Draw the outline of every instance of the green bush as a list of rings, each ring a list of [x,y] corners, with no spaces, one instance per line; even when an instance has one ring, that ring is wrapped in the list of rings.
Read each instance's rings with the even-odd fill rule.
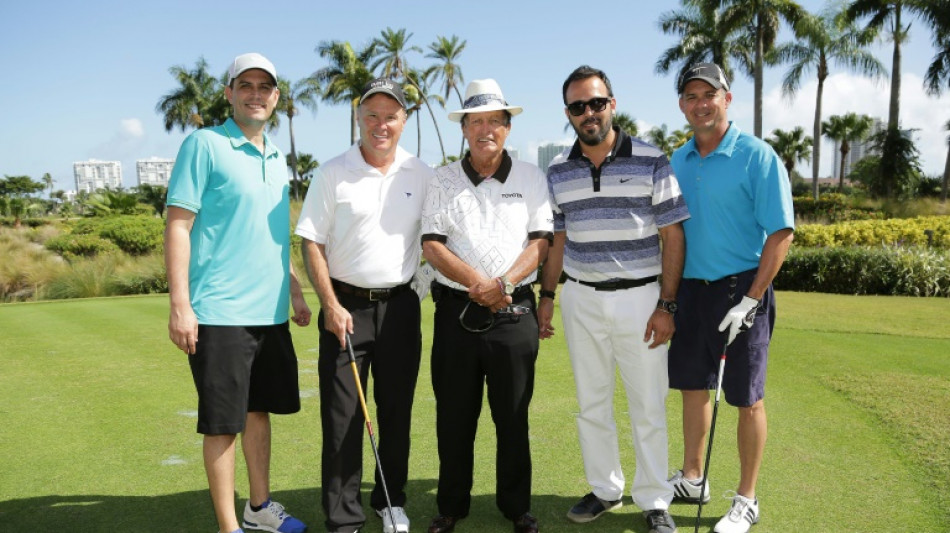
[[[950,296],[950,252],[918,247],[854,247],[813,248],[792,247],[781,270],[773,283],[777,290],[865,295]]]
[[[796,228],[794,244],[798,247],[833,246],[876,246],[885,245],[908,246],[928,246],[940,249],[950,249],[950,216],[928,216],[909,219],[893,219],[874,221],[856,221],[825,225],[802,224]]]
[[[102,238],[97,235],[83,234],[65,234],[47,240],[45,244],[46,248],[59,254],[68,260],[72,261],[80,257],[93,257],[98,255],[114,253],[120,249],[111,241]]]
[[[838,193],[822,193],[817,201],[810,195],[793,197],[793,206],[796,216],[806,220],[815,221],[825,221],[833,223],[842,221],[883,219],[884,215],[881,211],[871,208],[853,206],[846,195]]]
[[[163,239],[164,223],[162,219],[150,216],[115,216],[111,217],[96,217],[79,220],[73,225],[72,234],[95,234],[114,243],[120,249],[128,254],[136,256],[145,255],[161,250]]]

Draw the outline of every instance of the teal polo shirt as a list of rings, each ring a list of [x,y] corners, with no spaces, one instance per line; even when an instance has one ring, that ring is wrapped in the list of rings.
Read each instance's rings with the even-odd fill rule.
[[[189,286],[192,306],[201,325],[253,326],[281,324],[289,319],[289,258],[290,240],[289,187],[285,158],[266,134],[264,155],[247,139],[232,118],[222,125],[198,130],[189,135],[182,144],[169,182],[167,205],[188,210],[196,214],[190,241]]]
[[[687,245],[683,277],[708,280],[716,280],[737,273],[757,268],[765,240],[772,233],[787,228],[794,229],[793,203],[788,175],[780,159],[767,143],[740,130],[733,122],[717,148],[705,157],[700,157],[694,138],[673,153],[671,164],[691,216],[683,225]]]

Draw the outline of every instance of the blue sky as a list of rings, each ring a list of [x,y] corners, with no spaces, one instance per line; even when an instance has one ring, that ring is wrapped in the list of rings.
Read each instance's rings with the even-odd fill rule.
[[[178,1],[138,2],[119,1],[59,2],[36,0],[6,4],[0,22],[0,67],[7,77],[0,85],[0,99],[6,103],[6,133],[0,147],[0,174],[39,177],[49,171],[57,189],[73,190],[72,162],[91,158],[122,161],[124,186],[135,186],[135,160],[154,156],[174,158],[185,134],[177,130],[167,134],[155,107],[161,96],[176,87],[168,69],[176,64],[191,68],[202,55],[216,76],[224,72],[234,55],[254,50],[271,58],[281,76],[295,81],[326,65],[314,50],[321,41],[339,39],[363,46],[387,27],[404,28],[413,33],[410,43],[424,48],[439,35],[457,35],[468,42],[460,60],[466,81],[489,77],[499,81],[509,103],[526,108],[514,121],[508,144],[518,149],[522,159],[534,162],[538,144],[570,141],[559,92],[565,76],[584,62],[607,71],[612,81],[619,109],[641,121],[641,131],[664,123],[674,130],[686,123],[677,106],[672,77],[654,75],[653,66],[662,51],[674,42],[656,27],[660,13],[680,7],[678,2],[602,1],[589,4],[563,1],[481,1],[329,2],[324,0],[253,2]],[[901,119],[904,127],[916,128],[926,174],[942,173],[947,147],[942,125],[950,118],[950,94],[937,98],[925,95],[920,82],[933,53],[929,33],[920,22],[914,23],[904,57]],[[347,107],[320,103],[315,115],[307,111],[294,121],[297,148],[324,162],[346,149],[350,138]],[[889,82],[863,79],[835,69],[826,84],[823,112],[826,117],[850,111],[886,118]],[[810,133],[814,109],[815,81],[804,83],[795,100],[782,100],[780,88],[783,67],[765,71],[764,130],[802,126]],[[734,81],[730,117],[747,132],[752,130],[752,84],[745,78]],[[436,109],[447,152],[457,152],[461,139],[459,127],[444,117],[459,106],[451,100],[447,110]],[[433,164],[441,158],[430,116],[422,116],[422,158]],[[417,132],[414,119],[403,133],[402,145],[415,154]],[[284,151],[290,150],[286,119],[273,136]],[[883,43],[873,49],[889,70],[891,59],[890,43]],[[822,152],[822,175],[831,174],[831,146],[825,143]],[[434,61],[416,53],[407,56],[411,65],[422,67]],[[816,12],[825,2],[804,0],[803,6]],[[810,176],[809,163],[799,169]]]

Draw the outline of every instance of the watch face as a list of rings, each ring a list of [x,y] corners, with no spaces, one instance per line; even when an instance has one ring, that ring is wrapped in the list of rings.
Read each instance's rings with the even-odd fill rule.
[[[512,283],[508,282],[506,283],[505,284],[505,293],[509,295],[513,294],[514,290],[514,286]]]
[[[672,313],[674,313],[678,310],[678,306],[676,302],[667,302],[666,305],[667,309]]]

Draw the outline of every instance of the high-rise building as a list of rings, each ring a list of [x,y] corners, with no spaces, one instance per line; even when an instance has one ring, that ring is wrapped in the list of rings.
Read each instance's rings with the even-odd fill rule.
[[[169,180],[175,161],[171,159],[165,159],[156,157],[152,157],[146,160],[136,160],[136,168],[138,185],[146,185],[167,187]]]
[[[92,193],[102,189],[120,189],[122,185],[122,179],[121,162],[117,161],[102,161],[91,159],[87,161],[74,162],[74,173],[76,188],[77,192],[83,192]]]
[[[538,166],[542,171],[546,172],[551,160],[563,151],[571,147],[571,145],[554,143],[548,143],[538,147]]]
[[[879,118],[874,118],[872,126],[868,136],[864,141],[851,141],[849,151],[845,159],[844,174],[846,179],[851,172],[855,164],[866,156],[873,155],[874,151],[871,145],[870,137],[886,129],[886,123]],[[833,178],[836,180],[840,179],[841,167],[841,141],[835,140],[833,144],[833,148],[834,160],[832,172]]]
[[[511,146],[505,146],[505,149],[511,159],[516,160],[520,159],[519,155],[519,150]]]

